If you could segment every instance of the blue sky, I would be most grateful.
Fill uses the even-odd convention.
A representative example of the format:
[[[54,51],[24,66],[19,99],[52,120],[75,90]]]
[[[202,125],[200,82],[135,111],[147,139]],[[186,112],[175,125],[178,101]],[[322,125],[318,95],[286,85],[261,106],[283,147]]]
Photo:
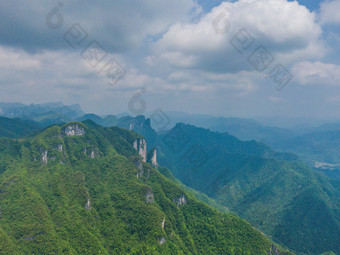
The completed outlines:
[[[340,25],[340,0],[315,1],[303,0],[297,2],[285,0],[240,0],[236,1],[156,0],[104,0],[97,3],[89,0],[78,0],[63,3],[39,0],[33,2],[20,0],[0,1],[0,74],[0,101],[31,103],[42,103],[50,101],[62,101],[66,104],[78,103],[88,112],[103,114],[126,112],[133,113],[129,107],[133,98],[140,98],[139,103],[145,102],[147,113],[160,108],[165,111],[179,111],[226,116],[251,117],[285,117],[329,119],[340,119]]]
[[[319,6],[322,1],[320,0],[298,0],[299,4],[306,6],[309,10],[313,11],[319,9]]]

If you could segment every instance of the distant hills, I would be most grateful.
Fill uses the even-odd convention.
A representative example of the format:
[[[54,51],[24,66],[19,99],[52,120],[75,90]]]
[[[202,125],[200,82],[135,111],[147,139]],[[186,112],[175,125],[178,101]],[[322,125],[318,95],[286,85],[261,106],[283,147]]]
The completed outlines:
[[[18,118],[38,122],[41,126],[46,126],[57,123],[61,123],[70,121],[80,117],[84,115],[84,113],[79,105],[74,105],[66,106],[61,102],[41,104],[35,104],[27,105],[19,103],[8,103],[0,102],[0,116],[11,118]]]
[[[2,117],[0,117],[0,137],[5,137],[18,138],[23,137],[33,132],[34,131],[41,129],[41,126],[37,123],[35,122],[18,119],[13,119]]]
[[[250,119],[230,117],[216,117],[208,115],[198,114],[189,114],[178,112],[166,112],[166,114],[171,121],[170,128],[181,122],[204,128],[223,133],[226,132],[240,139],[245,141],[250,140],[254,140],[261,141],[265,143],[281,140],[289,139],[297,133],[287,128],[281,128],[269,126],[263,124],[258,121]]]
[[[264,142],[276,150],[286,152],[290,152],[298,155],[311,166],[315,166],[317,162],[340,165],[340,122],[334,122],[323,124],[315,124],[314,126],[309,123],[305,125],[301,124],[297,126],[290,125],[290,128],[281,128],[265,125],[258,121],[249,119],[235,118],[215,117],[207,115],[195,115],[177,112],[167,112],[168,118],[172,120],[171,127],[177,123],[181,122],[205,128],[222,133],[226,132],[244,141],[253,140]],[[340,168],[335,169],[315,168],[332,177],[340,179]]]

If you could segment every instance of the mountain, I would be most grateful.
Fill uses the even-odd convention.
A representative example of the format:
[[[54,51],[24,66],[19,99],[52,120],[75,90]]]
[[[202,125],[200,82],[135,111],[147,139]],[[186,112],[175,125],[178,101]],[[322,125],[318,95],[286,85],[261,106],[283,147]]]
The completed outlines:
[[[340,253],[340,194],[340,186],[338,181],[329,179],[325,176],[315,171],[292,154],[282,154],[274,151],[262,143],[251,141],[244,142],[226,133],[220,133],[197,127],[179,123],[170,131],[160,134],[156,137],[157,157],[158,163],[171,169],[173,175],[186,185],[209,196],[225,207],[234,212],[251,223],[259,229],[290,248],[300,252],[311,254],[318,254],[329,251]]]
[[[278,140],[272,143],[273,148],[278,150],[291,152],[297,154],[300,158],[319,171],[323,172],[330,177],[340,179],[340,127],[338,123],[331,123],[319,126],[312,129],[308,132],[304,134],[295,136],[288,139]]]
[[[240,139],[245,141],[250,140],[254,140],[261,141],[267,144],[271,145],[272,143],[291,138],[298,133],[294,130],[289,129],[285,128],[282,128],[265,125],[258,121],[252,119],[229,117],[216,117],[208,115],[198,114],[190,114],[179,112],[166,112],[167,117],[171,120],[171,123],[167,126],[172,127],[177,123],[183,123],[190,124],[195,126],[204,128],[223,133],[226,132]],[[154,124],[151,117],[151,125],[156,125]]]
[[[118,121],[118,118],[113,115],[109,115],[103,118],[102,117],[95,114],[86,114],[81,117],[77,119],[77,121],[81,121],[90,120],[94,122],[99,125],[106,127],[109,127],[116,126]]]
[[[2,117],[0,117],[0,137],[4,137],[19,138],[23,137],[29,134],[34,131],[41,129],[41,126],[36,123],[31,121],[27,121],[19,119],[13,119]]]
[[[171,121],[170,127],[175,125],[175,123],[181,122],[205,128],[222,133],[226,132],[244,141],[253,140],[263,142],[278,151],[290,152],[298,155],[306,162],[312,166],[319,165],[320,163],[331,164],[340,164],[340,122],[334,122],[322,124],[314,123],[309,123],[305,120],[299,125],[294,125],[290,124],[288,128],[284,128],[266,125],[261,122],[251,119],[216,117],[208,115],[196,114],[190,114],[178,112],[166,112],[167,116]],[[317,170],[322,171],[331,177],[339,178],[340,173],[338,165],[336,169],[331,168],[327,170],[323,168],[316,168]],[[283,125],[278,119],[264,122]],[[286,122],[292,123],[298,120],[288,120]]]
[[[77,119],[84,114],[84,113],[78,104],[67,106],[60,102],[56,102],[41,104],[36,104],[26,105],[18,103],[8,103],[0,102],[0,116],[11,118],[19,118],[27,120],[35,121],[44,126],[51,125],[57,123],[62,123]]]
[[[312,161],[319,161],[331,163],[340,163],[340,130],[334,130],[329,131],[315,132],[294,137],[290,139],[282,141],[274,146],[280,149],[280,150],[291,151],[298,154],[302,156],[307,160]]]
[[[105,116],[104,118],[94,114],[86,114],[76,120],[83,121],[90,120],[101,126],[108,127],[117,126],[128,130],[132,130],[144,136],[148,137],[148,143],[150,148],[155,146],[155,140],[157,135],[155,131],[151,126],[151,123],[150,119],[146,119],[145,116],[140,115],[140,116],[133,117],[129,116],[125,116],[118,118],[112,115]]]
[[[102,127],[89,120],[83,123],[73,122],[63,125],[56,125],[43,130],[33,136],[19,140],[0,138],[0,254],[252,254],[279,254],[276,247],[258,231],[245,221],[232,214],[222,213],[197,200],[194,195],[147,163],[145,156],[147,143],[143,137],[134,132],[116,127],[108,128]]]

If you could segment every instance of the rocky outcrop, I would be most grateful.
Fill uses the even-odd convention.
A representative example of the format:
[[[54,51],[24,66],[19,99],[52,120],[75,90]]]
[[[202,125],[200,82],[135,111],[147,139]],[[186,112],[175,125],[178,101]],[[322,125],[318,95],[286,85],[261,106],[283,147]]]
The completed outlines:
[[[85,209],[89,211],[91,210],[91,204],[89,196],[87,199],[87,202],[85,206]]]
[[[142,138],[143,139],[136,139],[133,144],[133,147],[137,150],[139,154],[142,158],[143,162],[146,162],[147,156],[147,147],[146,140]]]
[[[151,161],[152,167],[153,165],[156,169],[158,167],[157,158],[157,152],[156,148],[154,149],[153,149],[151,157]]]
[[[162,237],[159,241],[160,245],[164,244],[166,242],[166,238],[164,237]]]
[[[154,194],[150,191],[148,191],[146,195],[146,202],[149,203],[153,203],[154,201]]]
[[[183,206],[187,204],[187,201],[185,195],[183,194],[182,196],[177,199],[174,200],[174,201],[177,205],[178,206]]]
[[[272,245],[270,249],[267,253],[269,254],[267,255],[280,255],[280,252],[275,245]]]
[[[65,128],[63,133],[65,134],[63,135],[70,136],[80,136],[85,134],[85,129],[80,125],[76,123],[72,124],[70,124]]]
[[[147,162],[151,164],[153,167],[157,169],[158,168],[157,155],[157,149],[155,148],[151,150],[150,150],[147,155]]]
[[[59,145],[58,146],[58,151],[61,152],[63,151],[63,145],[61,144]]]
[[[49,163],[48,162],[48,153],[46,149],[42,154],[42,162],[45,164]]]
[[[143,116],[137,116],[137,117],[130,119],[128,123],[127,123],[129,126],[129,130],[134,130],[141,129],[146,126],[149,127],[151,127],[151,123],[150,119],[145,119],[145,117]]]
[[[144,172],[143,166],[141,161],[139,158],[138,161],[137,160],[136,165],[139,171],[137,174],[137,178],[141,178],[143,176]]]
[[[164,231],[165,223],[165,217],[164,217],[162,222],[161,225],[161,226]]]

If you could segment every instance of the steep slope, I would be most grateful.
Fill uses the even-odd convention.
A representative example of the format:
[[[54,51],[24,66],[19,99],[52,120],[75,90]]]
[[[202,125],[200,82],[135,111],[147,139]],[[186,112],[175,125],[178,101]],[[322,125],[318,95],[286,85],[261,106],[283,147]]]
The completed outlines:
[[[199,201],[191,194],[143,161],[130,143],[141,137],[135,133],[118,128],[102,128],[89,121],[84,124],[76,122],[61,126],[50,127],[36,136],[19,141],[6,138],[0,139],[0,254],[250,254],[265,254],[270,249],[274,255],[276,250],[264,236],[245,221],[233,215],[221,213]]]
[[[293,155],[276,153],[265,145],[254,141],[243,142],[227,134],[218,133],[189,125],[177,124],[175,128],[157,138],[158,156],[158,162],[172,170],[174,176],[187,185],[210,196],[227,208],[247,220],[266,233],[277,239],[287,246],[299,252],[318,254],[332,250],[338,254],[340,253],[340,195],[338,182],[328,180],[325,176],[318,173],[303,163],[296,160]]]

